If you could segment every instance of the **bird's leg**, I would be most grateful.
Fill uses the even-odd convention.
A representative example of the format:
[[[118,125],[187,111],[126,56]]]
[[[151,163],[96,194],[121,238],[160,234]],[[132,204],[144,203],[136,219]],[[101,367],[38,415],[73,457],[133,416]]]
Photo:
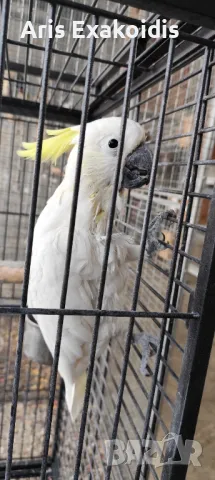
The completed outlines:
[[[159,342],[159,338],[147,333],[143,332],[133,335],[132,343],[135,344],[140,344],[142,348],[142,356],[140,369],[141,373],[145,376],[149,376],[150,375],[148,367],[148,359],[156,353],[158,344]]]
[[[148,232],[146,246],[146,252],[148,257],[150,257],[157,251],[165,249],[167,247],[162,243],[165,242],[165,236],[161,231],[161,226],[163,221],[165,220],[171,223],[176,220],[176,215],[174,211],[172,210],[168,210],[163,212],[162,212],[155,216],[153,220],[151,222],[148,228]],[[163,238],[161,240],[161,236],[162,234]]]

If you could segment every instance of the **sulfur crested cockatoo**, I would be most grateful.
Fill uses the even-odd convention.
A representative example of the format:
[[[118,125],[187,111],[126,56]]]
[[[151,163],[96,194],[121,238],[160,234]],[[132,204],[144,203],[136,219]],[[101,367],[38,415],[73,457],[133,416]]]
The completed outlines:
[[[85,138],[75,231],[67,295],[66,308],[80,309],[92,309],[96,306],[104,249],[107,223],[117,159],[121,119],[117,117],[100,119],[87,124]],[[43,161],[55,162],[64,153],[70,150],[63,180],[45,206],[35,226],[28,296],[28,307],[59,308],[65,261],[69,223],[73,193],[79,135],[79,126],[53,131],[46,131],[51,137],[43,141],[41,156]],[[59,372],[65,383],[66,400],[72,420],[76,419],[82,407],[86,381],[86,375],[95,317],[65,315],[59,361]],[[152,155],[145,144],[145,136],[143,128],[136,122],[128,119],[126,129],[121,171],[116,206],[118,212],[123,208],[126,200],[125,189],[137,188],[149,183],[152,159]],[[137,260],[139,255],[139,248],[129,236],[124,233],[113,232],[108,262],[108,267],[103,302],[103,309],[120,309],[123,305],[123,297],[129,262]],[[101,355],[111,338],[124,330],[126,323],[124,318],[109,317],[101,319],[96,356]],[[57,316],[35,315],[45,341],[52,355],[54,354],[57,326]],[[159,237],[162,219],[171,217],[171,211],[158,215],[149,226],[146,250],[147,257],[161,247]],[[36,143],[23,143],[24,150],[18,152],[21,157],[35,159]]]

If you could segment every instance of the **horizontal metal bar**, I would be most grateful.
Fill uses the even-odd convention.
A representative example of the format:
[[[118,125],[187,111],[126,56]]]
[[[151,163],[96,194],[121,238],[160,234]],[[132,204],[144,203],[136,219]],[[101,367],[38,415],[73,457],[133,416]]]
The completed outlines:
[[[195,229],[193,230],[201,231],[201,232],[205,233],[207,228],[205,226],[197,225],[187,222],[184,222],[183,224],[190,228]]]
[[[40,473],[40,468],[35,468],[33,469],[27,468],[24,470],[14,470],[11,472],[10,479],[22,478],[20,479],[22,479],[39,477]],[[5,472],[3,471],[4,472],[0,472],[0,479],[5,479]]]
[[[170,84],[169,90],[175,87],[201,73],[201,69],[199,69],[194,72],[190,73],[182,78]],[[159,90],[159,91],[153,94],[145,99],[130,107],[130,111],[134,109],[139,106],[140,106],[157,97],[158,96],[162,95],[163,91],[164,90]]]
[[[119,13],[109,10],[104,10],[104,9],[80,2],[69,0],[59,0],[57,4],[62,5],[78,11],[85,12],[89,14],[113,20],[116,19],[120,22],[123,23],[130,25],[135,25],[139,27],[141,27],[142,24],[140,20],[127,16],[119,14]],[[55,3],[55,0],[41,0],[43,1],[51,3]]]
[[[212,195],[211,194],[203,193],[193,192],[189,192],[188,195],[194,197],[198,198],[202,198],[211,200],[212,199]]]
[[[8,97],[2,97],[2,111],[5,113],[9,113],[14,115],[31,117],[38,118],[39,109],[40,105],[39,103],[21,99]],[[55,121],[62,123],[66,123],[72,125],[79,125],[80,123],[81,112],[77,110],[69,110],[63,107],[59,108],[53,105],[47,105],[46,116],[46,120]]]
[[[0,396],[0,401],[1,403],[5,401],[10,402],[12,401],[12,393],[9,389],[5,390],[5,395],[3,395],[1,391]],[[28,393],[28,397],[27,401],[31,403],[33,401],[37,401],[37,392],[32,390],[30,391],[29,389]],[[48,393],[49,391],[47,387],[47,389],[43,388],[39,393],[39,400],[42,401],[42,400],[46,401],[48,397]],[[26,392],[23,392],[18,394],[18,401],[19,401],[23,403],[25,399],[24,397]]]
[[[68,52],[64,50],[54,49],[52,49],[52,54],[69,57],[69,58],[73,58],[85,61],[87,62],[88,58],[88,57],[79,53],[72,52]],[[28,44],[24,42],[11,40],[12,39],[7,39],[7,43],[10,45],[18,46],[27,48],[44,52],[45,48],[41,46],[34,44]],[[99,57],[95,57],[94,60],[95,62],[107,65],[114,66],[119,68],[123,67],[127,67],[127,63],[119,62]],[[67,81],[63,79],[64,75],[71,75],[69,74],[63,74],[62,77],[61,81]],[[54,74],[56,76],[56,72],[50,72],[50,74]],[[57,73],[59,76],[59,71]]]
[[[209,127],[201,128],[199,131],[199,133],[206,133],[215,131],[215,127],[213,126]]]
[[[29,214],[24,212],[18,212],[4,211],[0,211],[0,215],[11,215],[18,216],[29,217]],[[38,213],[37,216],[38,218]]]
[[[135,64],[135,77],[141,76],[140,75],[141,66],[143,63],[146,68],[147,66],[149,71],[153,71],[156,67],[156,62],[161,58],[165,58],[168,48],[168,39],[164,39],[160,38],[160,39],[156,41],[142,52],[136,59]],[[122,88],[124,80],[124,73],[122,73],[118,79],[111,84],[105,89],[106,95],[114,96],[112,95],[118,91],[119,93]],[[91,108],[92,112],[99,107],[101,103],[101,99],[97,99],[92,103]],[[193,27],[186,25],[178,25],[180,33],[182,27],[188,29],[188,31],[193,32]],[[100,88],[102,84],[98,83],[98,87]],[[176,43],[180,42],[179,37],[176,42]],[[99,77],[98,77],[93,81],[96,82]],[[148,68],[152,66],[152,69]],[[104,78],[104,79],[106,83],[106,79]]]
[[[199,35],[191,35],[185,32],[181,31],[180,30],[179,35],[180,38],[189,42],[195,43],[202,46],[207,47],[214,49],[215,48],[215,44],[213,40],[210,40],[206,38],[198,36]]]
[[[168,166],[172,167],[177,166],[186,166],[187,164],[187,162],[181,162],[177,161],[179,162],[160,162],[158,163],[159,167],[164,167]],[[212,160],[198,161],[193,162],[193,165],[210,165],[215,166],[215,161],[213,158]]]
[[[57,89],[52,85],[48,85],[48,90],[54,90],[56,94],[56,92],[73,93],[78,95],[81,96],[83,95],[83,89],[82,91],[76,90],[75,89],[69,90],[65,88],[58,87]],[[39,89],[40,87],[41,86],[37,83],[21,80],[17,79],[10,79],[10,82],[13,83],[24,85],[34,86],[35,87]],[[92,92],[91,91],[90,96],[93,97],[97,98],[98,94]],[[7,81],[9,79],[6,77],[3,78]],[[108,98],[109,100],[109,97]]]
[[[200,231],[204,233],[206,232],[206,227],[202,225],[198,225],[188,222],[184,221],[182,225],[185,226],[186,226],[195,230]],[[176,224],[177,224],[177,220],[173,220],[172,222]],[[171,248],[171,247],[172,246],[168,247]],[[140,211],[139,208],[138,210]],[[180,249],[179,252],[180,254]],[[133,208],[132,206],[131,208]],[[128,226],[129,228],[129,225]]]
[[[39,458],[37,459],[28,458],[30,459],[22,460],[15,460],[14,458],[13,463],[11,469],[11,479],[20,478],[32,478],[39,477],[42,461],[43,460]],[[5,477],[5,462],[1,460],[0,465],[0,479],[4,479]],[[50,470],[51,466],[51,459],[52,458],[48,457],[47,464],[47,470],[51,471]]]
[[[170,141],[183,138],[192,137],[192,132],[185,134],[180,134],[167,136],[162,138],[162,142]],[[151,144],[155,143],[155,140],[150,141],[146,142],[147,144]]]
[[[167,116],[181,111],[182,110],[186,110],[184,109],[190,108],[196,105],[196,104],[195,100],[194,102],[189,102],[191,103],[184,104],[173,109],[169,110],[166,111],[165,116]],[[159,119],[159,115],[157,115],[155,116],[150,118],[142,121],[139,123],[142,125],[144,125],[151,122]]]
[[[33,459],[29,458],[22,460],[16,460],[14,459],[12,467],[12,469],[18,470],[30,468],[31,469],[35,468],[39,468],[41,466],[42,458],[38,458],[40,457]],[[5,469],[5,463],[2,459],[0,462],[0,472],[4,471]],[[48,457],[48,466],[52,465],[51,464],[51,459],[52,458]]]
[[[213,165],[214,167],[215,163],[215,160],[213,159],[211,160],[200,161],[196,161],[192,164],[197,165]]]
[[[20,63],[10,61],[9,65],[10,71],[14,71],[16,72],[23,73],[24,75],[25,69],[25,65]],[[40,78],[41,78],[42,74],[42,68],[30,65],[28,65],[28,75],[36,76]],[[76,75],[68,73],[64,73],[62,79],[63,82],[71,83],[76,79]],[[49,77],[51,80],[55,80],[58,78],[59,72],[60,71],[50,70],[50,74]],[[77,83],[83,86],[85,82],[85,77],[79,77],[78,81]]]
[[[148,72],[145,72],[137,77],[133,82],[131,96],[132,97],[136,95],[140,92],[144,91],[156,83],[163,78],[166,70],[166,56],[162,56]],[[174,63],[172,69],[172,73],[182,67],[188,64],[193,60],[203,54],[204,50],[200,45],[194,44],[187,44],[187,42],[181,42],[181,44],[177,46],[174,56]],[[98,117],[106,115],[110,111],[117,107],[122,102],[123,96],[123,91],[116,93],[114,102],[112,101],[105,102],[105,103],[101,101],[99,105],[97,101],[91,105],[91,114],[93,119]],[[215,36],[214,32],[209,31],[205,28],[201,28],[199,32],[206,40],[212,40]],[[103,90],[102,93],[106,94],[106,90]],[[183,79],[179,81],[180,83]]]
[[[145,9],[149,11],[155,12],[165,17],[177,18],[187,22],[187,21],[196,25],[203,25],[209,28],[214,29],[215,19],[215,11],[213,3],[209,0],[206,0],[205,5],[201,4],[195,5],[191,2],[187,2],[186,0],[182,0],[179,2],[168,1],[148,0],[144,0],[144,7],[142,0],[126,0],[122,2],[127,5],[131,5],[135,8],[140,9]],[[118,0],[113,0],[114,2],[118,2]]]
[[[181,195],[182,193],[182,191],[178,189],[174,189],[162,187],[163,188],[155,188],[155,193],[163,193],[161,194],[168,193],[177,195]],[[210,199],[212,198],[211,194],[195,192],[188,192],[188,196],[191,196],[199,198],[205,198]]]
[[[70,0],[59,0],[58,4],[77,10],[101,17],[106,18],[113,19],[111,20],[117,19],[119,22],[127,24],[135,25],[141,28],[142,24],[140,20],[130,17],[123,15],[118,14],[120,13],[109,11],[111,10],[105,10],[98,7],[94,7],[87,4],[84,4]],[[213,48],[215,47],[214,43],[198,36],[193,36],[182,31],[179,31],[180,37],[185,40],[196,43]],[[149,22],[145,22],[147,27],[152,24]],[[49,4],[50,3],[55,3],[55,0],[49,0]],[[153,7],[152,11],[151,9],[148,11],[156,12]],[[141,5],[140,9],[142,9],[144,5]],[[202,25],[201,20],[198,25]],[[214,29],[214,25],[209,28]],[[42,0],[47,2],[48,0]],[[167,33],[169,30],[167,27]],[[169,19],[169,13],[168,16]],[[187,19],[184,20],[187,21]]]
[[[31,314],[35,315],[39,314],[48,315],[69,315],[74,316],[78,315],[87,316],[95,316],[95,315],[112,317],[134,317],[147,318],[154,317],[165,318],[194,319],[198,319],[199,315],[196,313],[170,312],[166,313],[162,312],[148,312],[129,310],[131,311],[123,310],[114,310],[92,309],[73,309],[39,308],[30,308],[11,305],[5,306],[0,306],[0,313],[9,314]]]
[[[181,287],[185,290],[190,294],[194,293],[193,292],[193,289],[187,285],[184,281],[181,281],[176,278],[175,277],[174,281],[177,285]]]
[[[12,123],[15,121],[15,122],[26,123],[26,125],[38,125],[38,122],[34,120],[30,119],[32,118],[26,119],[20,118],[18,117],[14,119],[14,118],[8,115],[1,114],[0,118],[1,120],[5,120]],[[53,123],[49,122],[47,123],[46,121],[46,126],[53,127]],[[57,122],[58,125],[60,125],[60,122]]]
[[[182,167],[187,165],[187,162],[179,162],[181,161],[176,162],[172,161],[174,162],[167,162],[169,161],[165,162],[166,161],[162,162],[162,161],[158,163],[158,166],[161,167],[171,167],[180,166]]]
[[[169,270],[168,269],[164,269],[164,268],[157,264],[151,259],[150,260],[149,258],[148,263],[151,265],[157,270],[164,275],[164,276],[168,278],[169,272]]]
[[[177,253],[182,256],[189,259],[190,260],[194,262],[199,265],[200,265],[201,261],[196,257],[192,255],[187,253],[180,249],[178,249]],[[172,245],[165,243],[167,242],[160,241],[165,247],[166,248],[167,248],[171,250],[172,252],[174,248]]]
[[[148,103],[153,99],[162,94],[162,90],[159,90],[159,91],[150,96],[134,105],[130,108],[130,111],[144,104]],[[175,113],[184,109],[189,108],[196,105],[196,101],[195,101],[188,103],[167,111],[166,113],[166,117],[167,115]],[[200,69],[195,72],[184,77],[180,80],[171,84],[169,90],[195,76],[201,73],[201,69]],[[146,124],[156,120],[160,117],[157,115],[141,122],[139,123],[144,124]],[[212,95],[205,95],[203,99],[204,103],[211,99],[215,98],[215,94],[210,94]],[[182,163],[178,162],[179,165],[186,165],[186,163]],[[160,162],[159,165],[161,165],[166,162]],[[178,163],[174,163],[175,165]],[[196,164],[196,162],[193,163]],[[201,129],[200,132],[202,131]]]

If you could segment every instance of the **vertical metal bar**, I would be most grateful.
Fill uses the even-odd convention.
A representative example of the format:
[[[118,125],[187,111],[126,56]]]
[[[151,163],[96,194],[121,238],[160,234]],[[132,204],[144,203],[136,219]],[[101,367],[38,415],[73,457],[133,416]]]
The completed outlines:
[[[22,218],[22,213],[24,197],[25,176],[26,170],[26,164],[27,160],[25,159],[23,159],[23,169],[21,183],[20,201],[19,206],[19,217],[17,231],[16,247],[15,252],[15,260],[18,260],[19,252],[20,237]],[[30,140],[29,139],[29,123],[27,123],[26,134],[26,141]]]
[[[75,79],[70,88],[70,92],[66,95],[61,104],[61,108],[63,106],[72,91],[78,80],[86,70],[87,66],[84,66]],[[57,83],[55,86],[55,90],[56,89],[59,82],[68,63],[71,60],[69,59],[68,58],[68,62],[66,62],[58,78]],[[106,40],[104,37],[99,43],[96,48],[95,53],[96,53],[99,51]],[[120,11],[120,14],[122,14],[126,11],[128,7],[127,6],[123,6]],[[83,27],[86,26],[88,20],[87,16],[84,22]],[[76,42],[75,45],[72,49],[70,53],[72,53],[74,50],[77,44]],[[110,26],[111,30],[113,29],[113,21]],[[94,86],[95,81],[93,79],[92,86]],[[96,1],[94,2],[93,2],[92,6],[98,2]]]
[[[12,169],[13,164],[14,146],[15,140],[16,134],[15,136],[16,130],[16,120],[14,119],[12,127],[12,140],[10,152],[10,157],[8,181],[8,185],[7,198],[5,210],[6,210],[6,217],[4,235],[3,249],[2,258],[5,259],[6,249],[7,239],[8,227],[9,215],[10,195],[11,191],[12,175],[13,167]]]
[[[202,397],[210,355],[214,337],[215,323],[214,310],[215,312],[215,297],[214,293],[215,283],[215,190],[214,189],[210,207],[208,225],[204,243],[201,262],[194,299],[193,309],[200,314],[200,319],[197,323],[192,320],[189,321],[188,337],[184,355],[176,400],[175,409],[170,431],[181,436],[183,443],[194,438],[195,430]],[[181,480],[185,479],[192,447],[192,442],[187,446],[186,453],[187,462],[184,464],[178,464],[174,463],[178,454],[177,450],[177,446],[175,442],[168,442],[166,451],[165,462],[171,458],[173,461],[163,466],[162,480]]]
[[[49,103],[50,104],[54,97],[57,91],[58,86],[60,82],[64,72],[68,66],[73,56],[69,56],[65,62],[58,76],[52,95],[50,96]],[[78,44],[79,40],[79,38],[75,40],[70,51],[70,55],[74,52]],[[85,16],[84,22],[82,28],[85,28],[90,17],[90,13]],[[92,7],[95,7],[98,2],[98,0],[94,0],[92,3]],[[87,66],[84,68],[84,72],[86,70]],[[75,85],[77,81],[77,79],[76,78]],[[81,75],[80,73],[77,78]],[[74,87],[71,87],[71,91],[72,89]]]
[[[31,257],[33,241],[33,232],[34,228],[37,202],[39,179],[41,157],[41,153],[46,109],[46,103],[48,84],[48,77],[51,57],[52,39],[47,39],[45,54],[45,59],[42,77],[42,95],[39,112],[38,131],[37,147],[36,154],[32,193],[32,198],[30,212],[27,244],[25,264],[21,305],[24,307],[27,303],[28,288],[30,271]],[[5,480],[10,480],[12,463],[13,448],[15,429],[19,382],[21,365],[23,339],[24,335],[25,315],[21,315],[20,319],[17,344],[16,361],[15,360],[14,376],[12,398],[11,415],[9,431],[8,448],[5,477]],[[55,13],[55,6],[51,6],[51,17],[54,21]]]
[[[4,74],[5,62],[5,52],[7,36],[8,21],[9,17],[10,4],[10,0],[3,0],[2,5],[2,10],[0,32],[0,107],[1,109],[2,98],[3,78]]]
[[[6,63],[8,76],[9,86],[9,90],[11,98],[13,94],[12,92],[12,88],[11,77],[10,70],[9,59],[8,46],[6,43]]]
[[[54,462],[56,457],[58,444],[59,438],[58,436],[60,429],[61,414],[62,406],[64,399],[64,383],[62,379],[61,378],[59,390],[58,404],[56,417],[56,421],[54,435],[53,445],[52,458],[52,462]]]
[[[55,28],[58,23],[59,20],[62,12],[62,8],[63,8],[62,6],[58,8],[58,11],[55,17],[54,27],[54,31],[55,33]],[[41,87],[42,86],[42,82],[38,87],[37,97],[36,99],[36,103],[39,100]],[[54,32],[54,36],[52,40],[52,48],[54,43],[55,38],[55,34]],[[47,103],[49,103],[48,101]]]
[[[199,89],[199,94],[196,106],[195,115],[194,126],[189,158],[186,172],[183,192],[176,236],[173,251],[171,265],[169,272],[169,279],[167,288],[164,308],[164,312],[168,312],[169,308],[172,291],[172,287],[174,280],[174,276],[177,260],[181,234],[183,223],[188,191],[189,189],[190,179],[195,151],[197,136],[198,138],[198,129],[203,98],[208,65],[210,56],[210,52],[207,48],[206,50]],[[152,408],[153,404],[160,364],[160,357],[162,352],[166,329],[168,319],[163,319],[161,324],[160,341],[158,349],[150,395],[147,408],[146,419],[142,439],[146,439],[148,429],[150,421]],[[141,461],[136,470],[135,480],[138,480],[141,472]],[[144,447],[142,452],[144,454]]]
[[[101,386],[101,394],[100,399],[98,404],[97,402],[98,414],[97,418],[96,423],[97,421],[95,432],[94,439],[95,437],[95,444],[93,447],[93,455],[97,454],[96,453],[96,448],[97,442],[99,438],[99,431],[101,419],[101,414],[103,406],[106,386],[106,379],[108,372],[108,365],[110,354],[110,350],[108,347],[105,357],[104,363],[102,366],[102,372],[100,372]],[[92,390],[96,390],[97,386],[95,381],[95,387],[91,387],[94,389]],[[99,363],[99,359],[97,362],[97,366]],[[98,367],[97,367],[97,371],[98,371]],[[96,370],[95,373],[96,375]]]
[[[42,365],[39,366],[37,381],[36,386],[36,396],[35,401],[34,412],[32,412],[33,418],[34,418],[33,423],[32,434],[31,443],[31,447],[30,458],[33,458],[34,449],[35,443],[36,429],[37,421],[37,417],[39,405],[40,392],[40,388],[42,372]]]
[[[26,382],[24,395],[23,406],[23,416],[22,429],[20,447],[20,452],[19,457],[22,458],[23,456],[23,450],[25,435],[26,418],[27,414],[28,400],[28,396],[30,388],[31,374],[32,361],[30,360],[26,369]]]
[[[141,240],[141,247],[140,256],[137,267],[135,283],[133,293],[132,310],[136,310],[143,263],[147,238],[147,234],[153,198],[153,194],[155,186],[157,167],[160,152],[164,120],[171,74],[171,68],[173,60],[175,43],[173,39],[170,40],[167,62],[166,74],[165,76],[162,100],[158,125],[158,130],[155,145],[155,149],[151,174],[151,177],[148,196]],[[122,402],[125,382],[130,351],[134,322],[135,318],[131,318],[127,335],[124,354],[124,359],[122,367],[117,403],[114,419],[112,434],[111,439],[115,441],[117,433],[120,416]],[[112,467],[112,455],[108,460],[107,472],[104,480],[109,480],[110,478]]]
[[[111,202],[110,212],[108,220],[107,231],[104,256],[103,260],[99,291],[97,304],[97,308],[101,310],[103,299],[108,261],[109,252],[114,218],[116,201],[121,165],[122,156],[124,144],[126,126],[129,107],[131,86],[133,77],[134,62],[135,58],[137,42],[137,38],[133,38],[131,42],[126,80],[124,101],[123,106],[121,128],[118,156]],[[78,480],[79,476],[79,471],[82,453],[85,430],[91,386],[92,381],[96,350],[100,321],[100,316],[96,316],[91,347],[90,358],[86,386],[81,422],[77,452],[76,463],[74,473],[74,480]]]
[[[129,189],[128,191],[126,205],[125,218],[124,222],[125,222],[124,228],[124,232],[126,232],[127,228],[127,224],[128,220],[130,205],[130,195],[131,191]],[[137,96],[137,107],[135,107],[135,113],[134,111],[135,121],[138,122],[139,120],[140,106],[139,104],[141,95],[140,92]]]
[[[6,359],[6,363],[4,373],[4,378],[3,385],[1,382],[1,388],[3,388],[3,394],[1,402],[1,413],[0,434],[0,448],[2,448],[3,433],[4,425],[4,412],[6,401],[6,392],[9,373],[10,368],[11,350],[12,330],[14,322],[14,318],[12,317],[8,317],[10,318],[7,318],[8,326],[7,324],[8,329],[7,342],[6,356],[5,354]],[[4,321],[5,323],[5,318]]]
[[[11,79],[9,63],[9,58],[8,49],[7,40],[6,38],[5,53],[5,58],[8,75],[9,87],[10,93],[11,98],[12,96],[12,88]],[[3,11],[2,2],[3,4],[2,0],[1,1],[1,16],[3,15]],[[3,82],[3,77],[2,80]],[[4,72],[3,73],[4,75]]]
[[[88,66],[86,75],[85,88],[82,106],[82,113],[80,129],[78,150],[77,157],[77,163],[72,204],[70,221],[66,255],[64,275],[60,303],[60,308],[65,308],[70,268],[75,227],[76,214],[78,202],[82,162],[86,127],[88,115],[90,92],[92,77],[93,64],[96,40],[93,36],[90,41]],[[56,340],[51,375],[49,397],[49,404],[47,414],[47,426],[45,434],[44,444],[43,459],[40,479],[45,480],[46,476],[47,459],[51,427],[56,382],[58,369],[58,365],[61,341],[64,315],[60,315],[58,321]],[[94,16],[94,26],[97,22],[97,18]]]
[[[28,65],[29,55],[29,50],[30,40],[30,36],[27,36],[27,40],[26,57],[25,61],[24,78],[24,84],[23,88],[24,88],[23,98],[25,101],[26,97],[26,92],[27,74]],[[30,0],[29,5],[28,16],[28,20],[31,21],[32,21],[33,2],[35,0]]]

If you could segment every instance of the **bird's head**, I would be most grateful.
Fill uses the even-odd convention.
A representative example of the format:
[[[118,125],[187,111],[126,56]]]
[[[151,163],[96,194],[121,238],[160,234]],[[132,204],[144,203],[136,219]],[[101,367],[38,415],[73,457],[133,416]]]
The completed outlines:
[[[117,117],[110,117],[97,120],[87,124],[85,138],[83,162],[83,173],[94,186],[101,189],[113,185],[118,157],[120,138],[121,118]],[[152,161],[152,155],[145,143],[145,135],[143,127],[138,123],[128,119],[126,128],[124,146],[122,155],[121,170],[119,182],[119,189],[124,188],[130,189],[137,188],[149,183]],[[73,158],[74,150],[71,155]]]
[[[102,192],[105,188],[113,186],[118,156],[120,137],[121,121],[121,117],[110,117],[89,122],[86,127],[83,158],[82,163],[82,174],[86,181],[92,193]],[[119,183],[119,191],[124,188],[129,189],[138,188],[149,183],[152,163],[152,154],[145,143],[145,135],[143,127],[135,121],[128,119],[126,126],[124,146],[122,156],[121,169]],[[50,161],[55,164],[57,160],[64,152],[70,151],[65,175],[67,179],[74,174],[77,156],[80,127],[76,126],[59,130],[47,131],[50,138],[43,140],[41,156],[42,161]],[[35,159],[36,151],[36,143],[23,143],[24,150],[17,152],[21,156],[27,158]]]

